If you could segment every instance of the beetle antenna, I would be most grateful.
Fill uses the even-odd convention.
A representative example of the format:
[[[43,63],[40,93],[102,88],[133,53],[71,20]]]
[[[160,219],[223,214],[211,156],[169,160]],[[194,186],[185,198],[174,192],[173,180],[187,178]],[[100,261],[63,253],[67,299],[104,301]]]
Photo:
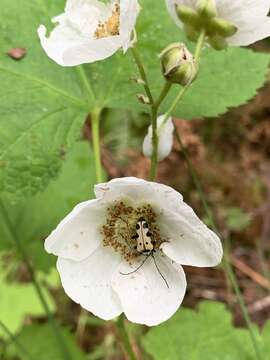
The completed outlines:
[[[134,270],[133,271],[128,273],[124,273],[120,272],[121,275],[128,275],[132,274],[136,272],[144,265],[147,260],[151,255],[151,253],[148,255],[147,255],[140,265]]]
[[[167,281],[161,272],[158,266],[157,265],[156,260],[153,254],[154,253],[149,254],[153,256],[152,257],[154,261],[155,266],[158,272],[164,281],[167,287],[168,289],[169,287],[168,283]]]

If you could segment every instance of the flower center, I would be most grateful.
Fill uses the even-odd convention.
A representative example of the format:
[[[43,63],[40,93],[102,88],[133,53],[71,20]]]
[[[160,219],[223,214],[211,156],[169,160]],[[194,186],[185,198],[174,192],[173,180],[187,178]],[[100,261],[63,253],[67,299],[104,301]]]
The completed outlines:
[[[101,233],[103,236],[103,245],[112,247],[117,252],[121,253],[124,259],[129,262],[141,255],[147,255],[159,248],[162,242],[164,242],[161,237],[159,229],[157,225],[157,216],[151,205],[147,204],[137,207],[133,207],[126,204],[122,201],[120,201],[115,203],[107,209],[107,217],[106,224],[102,226]]]
[[[119,35],[120,33],[120,5],[119,0],[116,0],[113,6],[113,8],[111,16],[104,22],[99,22],[98,26],[95,32],[95,35],[96,39],[104,38],[106,37]]]

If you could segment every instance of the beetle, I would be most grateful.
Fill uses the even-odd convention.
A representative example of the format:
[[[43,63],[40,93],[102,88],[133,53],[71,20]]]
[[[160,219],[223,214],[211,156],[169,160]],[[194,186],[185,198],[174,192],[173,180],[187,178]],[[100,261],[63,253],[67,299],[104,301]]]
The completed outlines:
[[[167,287],[169,288],[168,282],[162,274],[158,266],[157,265],[156,260],[154,254],[156,252],[155,247],[156,242],[155,241],[152,237],[153,237],[152,233],[150,232],[148,223],[147,222],[143,217],[140,217],[136,224],[136,234],[132,235],[132,239],[137,241],[137,245],[134,248],[138,253],[145,256],[145,258],[142,262],[134,271],[127,273],[120,273],[123,275],[129,275],[136,272],[144,265],[148,258],[152,257],[153,260],[156,268],[158,272],[164,281]]]

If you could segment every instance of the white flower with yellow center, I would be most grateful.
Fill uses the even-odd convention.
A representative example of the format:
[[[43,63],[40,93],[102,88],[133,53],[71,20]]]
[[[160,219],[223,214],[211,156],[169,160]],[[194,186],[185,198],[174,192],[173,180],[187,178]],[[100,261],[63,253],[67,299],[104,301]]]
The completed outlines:
[[[270,0],[166,0],[167,6],[170,13],[177,25],[181,27],[184,25],[177,15],[176,6],[186,6],[196,11],[201,9],[202,7],[208,6],[209,10],[209,16],[211,11],[213,16],[218,18],[214,25],[220,25],[220,30],[224,29],[224,19],[226,22],[227,30],[230,31],[230,24],[235,27],[235,31],[231,26],[232,35],[226,39],[228,44],[234,46],[246,46],[260,40],[270,36],[270,18],[268,15],[270,8]],[[224,34],[227,38],[229,34]]]
[[[173,135],[174,127],[171,116],[164,124],[165,115],[160,115],[157,120],[157,126],[158,146],[157,150],[158,154],[158,161],[161,161],[167,157],[170,153],[172,149],[173,145]],[[152,125],[149,125],[148,132],[144,139],[143,144],[143,152],[146,157],[151,157],[152,153],[152,140],[153,136]]]
[[[95,189],[96,199],[80,203],[57,227],[46,240],[45,247],[48,252],[58,256],[57,266],[65,292],[74,301],[97,316],[106,320],[112,319],[124,312],[130,321],[153,326],[165,321],[174,314],[182,302],[186,289],[186,279],[181,264],[205,267],[217,265],[221,260],[223,251],[219,238],[201,222],[190,207],[184,202],[180,194],[168,186],[135,178],[119,178],[106,183],[96,185]]]
[[[49,57],[62,66],[73,66],[85,63],[89,63],[104,59],[114,54],[118,49],[122,48],[124,52],[133,45],[134,37],[133,33],[140,7],[137,0],[112,0],[109,4],[96,0],[67,0],[64,13],[52,19],[52,22],[58,24],[47,38],[47,28],[42,24],[38,29],[38,33],[42,46]]]

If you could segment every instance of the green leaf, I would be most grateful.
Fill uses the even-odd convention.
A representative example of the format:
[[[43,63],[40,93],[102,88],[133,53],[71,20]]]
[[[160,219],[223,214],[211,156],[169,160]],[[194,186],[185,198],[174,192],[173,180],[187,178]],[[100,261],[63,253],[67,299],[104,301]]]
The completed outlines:
[[[255,95],[257,90],[265,82],[268,71],[269,59],[269,55],[256,53],[248,49],[232,48],[222,51],[216,51],[210,48],[203,50],[200,67],[200,72],[198,78],[194,83],[174,113],[175,116],[186,119],[190,119],[198,117],[214,116],[226,112],[228,108],[237,106],[244,103]],[[190,43],[184,36],[182,31],[177,28],[173,21],[168,15],[165,5],[165,1],[157,5],[155,0],[144,0],[142,14],[138,28],[139,38],[139,43],[142,50],[142,54],[147,66],[153,88],[160,88],[160,79],[159,60],[157,57],[161,50],[171,43],[184,41],[190,50],[194,50],[194,44]],[[180,90],[182,87],[175,86],[168,101],[165,102],[162,111],[167,109],[168,105]]]
[[[88,112],[97,106],[102,107],[119,108],[137,111],[149,110],[137,101],[136,94],[143,91],[143,87],[130,81],[130,77],[137,75],[137,70],[132,59],[130,51],[125,55],[120,51],[109,59],[75,68],[62,68],[49,59],[41,47],[37,34],[37,26],[42,23],[52,28],[50,18],[63,12],[65,1],[39,0],[33,2],[25,0],[0,0],[1,9],[0,18],[0,50],[2,54],[0,61],[0,189],[17,199],[20,195],[28,195],[44,189],[52,178],[56,177],[62,165],[61,155],[63,151],[69,151],[78,137]],[[201,63],[201,74],[173,115],[188,119],[205,116],[215,116],[226,111],[229,107],[236,106],[245,102],[256,94],[256,89],[263,85],[268,68],[269,58],[267,54],[258,54],[246,49],[235,48],[220,52],[209,49],[204,51]],[[137,28],[139,39],[138,45],[145,63],[153,91],[157,96],[164,82],[161,72],[158,55],[165,46],[172,42],[185,40],[183,33],[175,26],[165,7],[165,1],[144,0]],[[22,60],[16,61],[5,55],[8,50],[17,46],[26,48],[27,54]],[[160,112],[166,110],[180,88],[175,86]],[[187,42],[190,47],[194,49],[194,45]]]
[[[15,204],[9,203],[6,198],[2,197],[2,201],[5,205],[16,231],[17,235],[31,257],[37,269],[47,271],[54,263],[55,257],[47,254],[44,249],[43,244],[44,240],[60,221],[63,217],[69,213],[76,204],[93,196],[93,188],[95,181],[95,167],[93,154],[87,142],[78,142],[67,157],[60,175],[56,180],[51,181],[45,192],[40,193],[30,198],[21,201]],[[8,229],[4,219],[0,212],[0,250],[5,250],[12,249],[14,241]]]
[[[52,332],[52,327],[48,324],[41,325],[35,324],[23,328],[17,340],[26,348],[33,359],[44,360],[63,360],[63,355],[55,337]],[[81,360],[85,359],[85,356],[81,350],[77,346],[74,338],[69,331],[65,328],[61,328],[61,334],[66,345],[71,355],[71,359]],[[17,347],[16,349],[13,344],[14,351],[20,355],[20,360],[28,360],[27,355],[21,352],[19,353]]]
[[[1,276],[0,281],[0,319],[7,327],[12,333],[16,333],[20,328],[23,324],[24,319],[28,316],[36,317],[46,315],[46,314],[42,305],[32,284],[12,283],[8,282],[4,280],[3,276]],[[43,292],[50,309],[53,311],[55,310],[55,306],[51,296],[43,287]],[[0,329],[0,337],[4,337],[8,336]]]
[[[79,83],[77,69],[62,68],[49,60],[40,46],[37,35],[37,28],[40,23],[47,20],[49,14],[56,14],[59,8],[64,2],[56,6],[54,1],[40,1],[31,2],[24,0],[13,1],[1,0],[0,25],[0,50],[2,54],[0,61],[0,181],[0,189],[5,192],[14,194],[14,198],[24,195],[32,194],[45,188],[51,178],[56,176],[62,164],[61,155],[64,150],[68,150],[79,136],[81,129],[86,117],[88,106]],[[17,46],[26,48],[27,52],[25,57],[18,62],[7,56],[6,52]]]
[[[253,360],[255,356],[248,330],[233,327],[231,315],[226,309],[224,304],[216,302],[205,301],[200,303],[198,311],[182,308],[168,321],[158,327],[152,328],[146,335],[143,341],[146,351],[153,356],[154,360],[214,360]],[[270,354],[267,350],[269,342],[268,324],[265,329],[264,339],[260,337],[255,326],[254,327],[258,342],[264,355],[263,360],[270,360]]]
[[[268,70],[269,60],[268,54],[260,54],[247,49],[237,48],[232,48],[222,51],[216,51],[207,47],[203,52],[201,63],[200,74],[174,113],[175,116],[187,119],[199,117],[214,116],[226,112],[228,108],[237,106],[246,102],[256,94],[257,90],[265,81]],[[164,1],[158,2],[154,0],[143,0],[142,7],[137,26],[138,44],[149,77],[151,86],[154,93],[157,97],[164,83],[160,67],[160,62],[158,56],[165,47],[173,42],[185,42],[190,49],[194,51],[194,45],[185,38],[184,34],[174,23],[168,14]],[[93,64],[84,66],[89,77],[100,104],[107,107],[148,111],[148,108],[137,101],[136,94],[143,92],[143,87],[131,82],[130,77],[139,76],[130,52],[125,56],[118,54],[107,60]],[[175,85],[160,112],[165,112],[182,87]]]

